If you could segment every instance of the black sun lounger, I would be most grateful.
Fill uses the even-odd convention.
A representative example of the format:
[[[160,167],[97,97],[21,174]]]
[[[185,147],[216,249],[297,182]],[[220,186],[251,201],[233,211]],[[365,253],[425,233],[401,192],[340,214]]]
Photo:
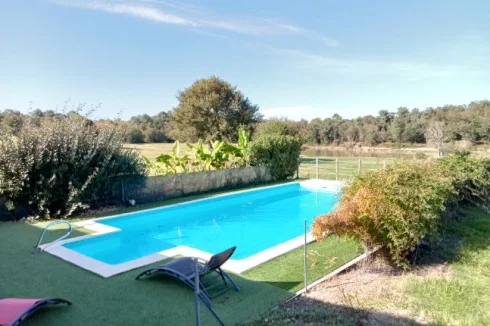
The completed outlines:
[[[159,274],[172,276],[180,280],[193,289],[196,287],[195,281],[196,265],[196,261],[198,262],[197,267],[199,274],[199,286],[202,299],[206,301],[210,304],[212,299],[224,293],[228,288],[228,284],[227,280],[232,284],[236,291],[240,290],[238,286],[232,278],[220,268],[232,255],[236,249],[236,247],[231,248],[226,250],[213,256],[206,262],[193,257],[187,257],[179,258],[170,262],[145,271],[140,274],[136,277],[136,280],[143,276],[147,276]],[[210,285],[208,287],[205,282],[204,284],[201,278],[214,272],[218,275],[222,282],[206,282]],[[222,288],[211,294],[210,290],[222,284],[223,284]]]

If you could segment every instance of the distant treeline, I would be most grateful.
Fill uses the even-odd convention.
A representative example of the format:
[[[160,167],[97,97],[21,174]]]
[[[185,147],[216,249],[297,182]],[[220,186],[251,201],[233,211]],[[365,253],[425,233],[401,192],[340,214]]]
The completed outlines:
[[[345,119],[335,113],[331,118],[295,121],[279,118],[259,121],[255,128],[255,137],[259,134],[286,134],[300,137],[303,141],[313,144],[331,144],[338,145],[346,143],[353,144],[375,145],[387,142],[404,143],[425,143],[427,139],[427,130],[431,122],[438,121],[442,122],[444,141],[466,140],[472,143],[490,142],[490,101],[485,100],[470,103],[469,105],[449,105],[421,110],[401,107],[395,112],[383,110],[376,116],[370,115],[353,119]],[[170,142],[175,140],[188,141],[188,139],[176,139],[169,134],[174,134],[171,129],[171,113],[163,112],[153,116],[144,114],[133,117],[127,121],[121,120],[95,120],[96,124],[118,126],[124,133],[125,141],[131,143],[143,143]],[[15,134],[24,124],[25,119],[39,119],[61,115],[79,114],[75,111],[57,113],[51,110],[43,111],[38,109],[26,114],[13,110],[6,110],[0,113],[0,125],[2,130],[10,130]]]

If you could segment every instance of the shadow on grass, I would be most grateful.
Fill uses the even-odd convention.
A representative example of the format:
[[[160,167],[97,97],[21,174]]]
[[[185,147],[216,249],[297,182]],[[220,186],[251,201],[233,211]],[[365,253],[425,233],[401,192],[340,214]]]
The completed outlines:
[[[428,266],[446,263],[452,263],[461,259],[462,250],[476,252],[488,249],[490,246],[490,224],[488,216],[488,212],[480,208],[474,207],[464,207],[458,215],[458,219],[449,221],[445,227],[441,231],[439,239],[421,245],[414,254],[414,261],[417,266]]]
[[[245,326],[291,325],[308,325],[351,326],[363,325],[382,326],[409,326],[428,325],[426,324],[421,324],[414,320],[401,316],[397,316],[389,313],[355,308],[336,304],[328,303],[305,297],[299,297],[274,309],[267,313],[254,319],[240,325]]]

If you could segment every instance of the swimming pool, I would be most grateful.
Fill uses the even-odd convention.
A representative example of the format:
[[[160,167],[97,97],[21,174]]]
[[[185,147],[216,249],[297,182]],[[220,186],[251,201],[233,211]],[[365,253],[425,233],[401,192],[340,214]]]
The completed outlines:
[[[105,265],[119,266],[159,253],[175,253],[177,248],[187,248],[196,253],[213,254],[233,246],[237,246],[233,261],[246,261],[264,252],[301,236],[304,231],[304,219],[310,225],[315,217],[333,210],[339,198],[338,194],[330,187],[326,192],[325,187],[312,187],[299,183],[292,183],[236,193],[149,210],[107,218],[95,220],[95,222],[107,228],[109,233],[96,236],[90,236],[78,241],[69,241],[62,244],[63,248]]]

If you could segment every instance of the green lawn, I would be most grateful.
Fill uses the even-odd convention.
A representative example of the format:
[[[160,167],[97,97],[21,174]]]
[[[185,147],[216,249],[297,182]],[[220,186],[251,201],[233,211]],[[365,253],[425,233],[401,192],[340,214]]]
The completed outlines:
[[[445,249],[446,259],[450,261],[451,273],[450,277],[432,277],[424,279],[416,279],[408,283],[406,290],[410,297],[409,308],[420,314],[423,314],[438,325],[490,325],[490,214],[475,208],[467,212],[462,221],[450,223],[447,233],[456,239],[461,238],[464,244],[456,250]]]
[[[47,253],[34,255],[30,254],[41,232],[40,226],[24,223],[2,223],[0,227],[0,238],[2,242],[0,249],[0,256],[3,262],[0,272],[0,297],[61,297],[73,302],[74,306],[45,309],[27,321],[25,325],[141,325],[189,325],[194,323],[194,302],[192,290],[173,280],[166,278],[157,278],[135,281],[134,277],[147,266],[105,279],[73,265]],[[303,248],[296,250],[257,267],[240,276],[234,276],[242,290],[238,293],[232,290],[214,300],[213,305],[218,314],[227,325],[241,322],[265,313],[274,306],[292,296],[294,292],[302,287],[303,277]],[[343,263],[356,257],[359,252],[359,245],[352,240],[331,238],[319,244],[313,243],[308,248],[310,279],[312,281],[328,273]],[[206,309],[202,308],[203,325],[214,324]],[[48,240],[60,235],[63,231],[59,229],[48,232]],[[81,230],[74,230],[74,236],[82,235]]]
[[[329,237],[320,243],[314,242],[308,245],[307,249],[308,267],[308,282],[310,283],[318,279],[351,260],[356,256],[361,254],[362,251],[358,242],[349,239],[333,237]],[[268,263],[263,264],[244,273],[245,277],[271,284],[290,291],[298,291],[304,287],[304,278],[303,274],[304,266],[304,250],[301,248],[276,258]]]

